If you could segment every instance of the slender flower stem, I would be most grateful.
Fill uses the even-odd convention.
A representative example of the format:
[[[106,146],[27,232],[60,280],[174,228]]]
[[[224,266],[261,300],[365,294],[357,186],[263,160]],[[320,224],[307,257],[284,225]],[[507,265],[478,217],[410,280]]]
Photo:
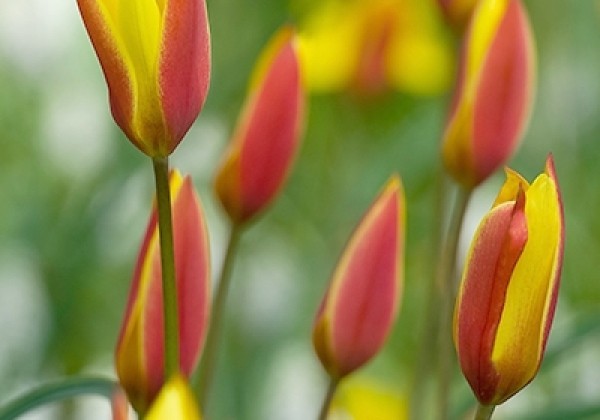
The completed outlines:
[[[425,305],[425,316],[418,348],[413,374],[411,390],[411,397],[409,419],[416,420],[423,418],[422,412],[426,387],[433,365],[431,361],[437,346],[439,310],[441,293],[438,288],[437,277],[439,273],[432,269],[428,276]],[[445,177],[443,168],[439,167],[436,174],[433,221],[432,244],[430,258],[434,260],[439,258],[441,254],[445,216],[446,203],[448,194],[448,184]]]
[[[477,410],[477,411],[474,417],[474,420],[487,420],[491,419],[493,413],[495,408],[495,405],[487,405],[479,404]]]
[[[223,328],[223,319],[226,302],[231,282],[231,275],[234,261],[234,257],[241,233],[241,226],[236,224],[231,227],[226,253],[221,272],[213,305],[211,320],[205,345],[201,362],[196,390],[198,399],[202,408],[206,411],[208,398],[214,375],[214,371],[217,363],[218,348]]]
[[[161,258],[162,278],[164,325],[165,355],[165,379],[179,370],[179,335],[178,300],[175,269],[173,231],[171,209],[171,199],[169,183],[169,169],[168,158],[154,158],[153,163],[155,178],[159,234]]]
[[[96,395],[104,397],[110,401],[118,385],[115,381],[102,378],[79,377],[77,378],[71,378],[48,384],[43,385],[31,390],[0,408],[0,420],[11,420],[17,418],[29,411],[46,404],[55,402],[82,395]]]
[[[318,420],[326,420],[332,400],[336,390],[339,383],[339,379],[331,378],[331,379],[322,404],[319,415]]]
[[[459,188],[444,243],[438,267],[438,276],[441,306],[439,322],[439,362],[438,419],[444,419],[448,418],[449,397],[453,363],[452,328],[452,315],[457,286],[456,275],[456,261],[461,229],[468,204],[470,200],[472,189]]]

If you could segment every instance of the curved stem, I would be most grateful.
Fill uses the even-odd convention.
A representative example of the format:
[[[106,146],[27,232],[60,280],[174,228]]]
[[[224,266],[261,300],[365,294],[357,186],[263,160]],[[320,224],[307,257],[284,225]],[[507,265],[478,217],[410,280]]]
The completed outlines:
[[[439,362],[438,419],[448,419],[450,384],[452,378],[453,356],[452,334],[453,304],[455,298],[457,286],[456,275],[456,263],[457,253],[464,216],[473,190],[460,187],[458,191],[443,248],[442,247],[437,276],[439,283],[440,296],[439,341]]]
[[[491,419],[493,413],[495,408],[495,405],[487,405],[479,404],[476,413],[474,417],[474,420],[487,420]]]
[[[0,420],[9,420],[14,419],[24,414],[29,411],[46,404],[56,402],[80,395],[98,395],[106,398],[110,401],[118,384],[112,380],[100,378],[81,377],[79,378],[72,378],[53,383],[43,385],[31,390],[0,408]]]
[[[224,312],[231,282],[231,276],[235,254],[241,233],[241,227],[235,223],[231,229],[226,252],[214,300],[210,324],[199,371],[196,390],[198,399],[203,410],[206,410],[207,402],[210,389],[211,388],[215,369],[217,362],[218,349],[223,327],[222,328]]]
[[[331,378],[330,382],[321,407],[319,415],[318,420],[326,420],[332,400],[336,390],[339,383],[339,379]]]
[[[173,231],[171,209],[171,199],[169,183],[169,169],[168,158],[153,158],[153,163],[155,178],[156,194],[161,260],[163,301],[165,354],[165,379],[179,370],[179,335],[178,300],[175,269]]]

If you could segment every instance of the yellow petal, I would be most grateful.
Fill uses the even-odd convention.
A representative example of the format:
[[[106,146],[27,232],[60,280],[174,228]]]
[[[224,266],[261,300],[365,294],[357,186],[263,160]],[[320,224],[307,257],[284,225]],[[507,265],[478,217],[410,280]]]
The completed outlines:
[[[166,384],[158,395],[145,418],[147,420],[201,420],[199,408],[194,396],[185,379],[180,375],[174,375]]]

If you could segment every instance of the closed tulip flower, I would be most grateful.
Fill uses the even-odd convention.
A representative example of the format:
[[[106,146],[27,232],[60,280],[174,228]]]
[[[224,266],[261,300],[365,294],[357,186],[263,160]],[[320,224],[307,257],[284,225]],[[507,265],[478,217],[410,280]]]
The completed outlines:
[[[313,329],[313,342],[315,350],[324,367],[334,380],[342,378],[355,370],[371,359],[382,347],[393,325],[399,308],[403,281],[404,224],[405,210],[403,191],[399,177],[393,177],[373,203],[354,232],[337,265],[327,292],[318,311]]]
[[[164,383],[164,327],[159,237],[156,208],[151,216],[135,269],[126,310],[116,350],[116,367],[119,380],[134,408],[143,414]],[[172,172],[170,178],[173,224],[175,263],[178,302],[180,371],[183,375],[190,375],[197,363],[205,336],[210,304],[210,261],[206,227],[198,198],[189,177],[182,178],[177,172]]]
[[[216,176],[215,187],[217,195],[233,223],[243,223],[262,211],[276,196],[285,183],[301,143],[301,131],[303,127],[305,102],[295,35],[291,29],[285,28],[276,35],[267,47],[259,60],[250,85],[250,89],[231,141]]]
[[[165,157],[172,153],[187,132],[203,106],[208,89],[210,66],[210,42],[205,0],[130,0],[124,1],[102,0],[78,0],[79,9],[97,55],[107,83],[112,114],[116,122],[135,146],[150,157]]]
[[[529,117],[534,89],[534,55],[533,38],[525,9],[520,0],[481,0],[474,11],[469,28],[465,36],[459,72],[451,110],[444,134],[442,147],[444,164],[451,175],[466,188],[473,188],[486,179],[495,171],[507,162],[517,148]]]
[[[532,380],[540,367],[554,314],[559,286],[563,256],[564,236],[563,207],[553,161],[549,156],[544,173],[536,178],[531,185],[515,172],[507,170],[508,179],[502,188],[494,205],[479,225],[469,251],[455,309],[454,329],[455,343],[461,368],[475,395],[482,405],[491,406],[500,404],[515,394]]]
[[[200,411],[194,396],[184,376],[180,375],[175,375],[164,385],[150,409],[145,419],[150,420],[201,420]]]

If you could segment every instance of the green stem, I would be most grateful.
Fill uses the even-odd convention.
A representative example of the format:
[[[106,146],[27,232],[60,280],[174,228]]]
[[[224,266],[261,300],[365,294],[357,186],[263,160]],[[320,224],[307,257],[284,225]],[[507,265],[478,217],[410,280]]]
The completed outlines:
[[[43,385],[31,390],[0,408],[0,420],[12,420],[24,414],[29,411],[46,404],[55,402],[82,395],[98,395],[111,400],[116,388],[118,384],[112,380],[100,378],[78,377],[80,378],[72,378],[53,383]]]
[[[236,224],[231,227],[226,253],[221,272],[213,305],[210,324],[199,371],[196,390],[198,399],[203,410],[206,410],[207,402],[212,383],[217,362],[218,349],[221,335],[223,330],[223,318],[228,294],[231,282],[231,275],[234,261],[234,257],[241,233],[241,227]]]
[[[164,327],[165,353],[165,379],[179,370],[179,335],[178,302],[175,268],[173,232],[171,209],[171,199],[169,183],[169,169],[168,158],[154,158],[153,163],[155,178],[159,234],[161,258],[163,299]]]
[[[487,405],[479,404],[476,412],[474,418],[474,420],[487,420],[491,419],[493,413],[495,408],[495,405]]]
[[[339,379],[332,378],[328,386],[320,411],[319,415],[318,420],[326,420],[332,400],[336,390],[339,383]]]
[[[436,339],[438,335],[438,326],[440,299],[437,277],[439,273],[432,269],[428,276],[425,304],[425,318],[421,333],[412,381],[409,419],[416,420],[423,418],[422,412],[426,387],[433,366],[432,361],[436,344]],[[443,167],[439,167],[436,174],[433,221],[432,244],[431,260],[439,259],[441,254],[442,235],[445,217],[445,212],[448,193],[448,184],[445,180]]]
[[[438,267],[438,286],[441,293],[440,298],[441,306],[439,322],[439,364],[438,413],[439,419],[448,419],[450,386],[453,369],[453,359],[452,330],[453,308],[457,287],[456,274],[456,263],[457,253],[464,216],[472,193],[472,189],[459,188],[448,228]]]

